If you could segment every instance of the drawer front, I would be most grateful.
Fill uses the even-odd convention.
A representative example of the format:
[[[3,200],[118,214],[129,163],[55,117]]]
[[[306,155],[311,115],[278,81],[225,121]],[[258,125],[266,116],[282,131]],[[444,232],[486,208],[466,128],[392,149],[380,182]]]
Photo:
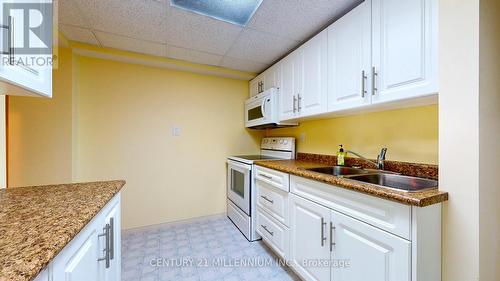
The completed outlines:
[[[297,195],[311,200],[317,203],[342,213],[358,219],[369,224],[411,241],[410,235],[411,221],[411,207],[401,204],[383,199],[373,197],[368,195],[327,184],[292,175],[290,181],[290,186],[291,192]]]
[[[282,190],[274,187],[266,182],[260,180],[256,180],[257,194],[257,205],[264,209],[273,217],[284,225],[289,226],[289,193]]]
[[[289,188],[290,178],[289,174],[270,169],[258,166],[256,166],[255,173],[255,179],[258,180],[262,181],[271,185],[286,192],[289,192]]]
[[[257,210],[257,232],[261,235],[264,242],[271,247],[278,256],[285,259],[289,256],[289,229],[285,226],[274,219],[266,213],[266,211],[259,207]]]

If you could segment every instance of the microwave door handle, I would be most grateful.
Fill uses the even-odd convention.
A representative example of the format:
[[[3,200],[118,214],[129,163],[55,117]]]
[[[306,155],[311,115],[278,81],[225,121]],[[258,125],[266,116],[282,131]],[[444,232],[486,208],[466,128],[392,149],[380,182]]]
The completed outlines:
[[[262,104],[261,109],[262,107],[262,112],[264,117],[266,117],[266,102],[267,98],[264,98]]]

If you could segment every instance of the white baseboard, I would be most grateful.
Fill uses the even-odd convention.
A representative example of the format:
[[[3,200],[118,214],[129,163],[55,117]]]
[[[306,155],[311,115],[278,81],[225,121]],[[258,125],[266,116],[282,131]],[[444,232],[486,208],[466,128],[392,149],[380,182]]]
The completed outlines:
[[[209,219],[215,219],[224,217],[228,217],[226,212],[222,213],[204,216],[185,219],[169,222],[157,224],[138,227],[125,229],[122,230],[122,233],[130,233],[146,231],[164,227],[167,226],[179,225],[192,223]]]

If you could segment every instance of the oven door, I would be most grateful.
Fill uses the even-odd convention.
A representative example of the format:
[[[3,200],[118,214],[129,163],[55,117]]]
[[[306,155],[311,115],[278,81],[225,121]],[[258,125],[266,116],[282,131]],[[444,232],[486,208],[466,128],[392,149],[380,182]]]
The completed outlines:
[[[228,166],[227,175],[227,195],[229,199],[243,211],[250,216],[250,199],[251,177],[251,169],[252,165],[240,163],[232,160],[227,161]]]
[[[272,117],[272,99],[268,94],[253,100],[247,101],[245,105],[245,127],[252,127],[260,125],[272,123],[273,122]]]

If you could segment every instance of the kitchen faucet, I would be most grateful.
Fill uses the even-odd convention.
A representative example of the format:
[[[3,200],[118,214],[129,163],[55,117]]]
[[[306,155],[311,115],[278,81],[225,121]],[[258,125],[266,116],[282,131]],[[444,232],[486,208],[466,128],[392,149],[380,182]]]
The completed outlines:
[[[384,165],[385,157],[387,150],[387,148],[382,148],[380,153],[377,157],[377,161],[376,162],[369,159],[355,152],[350,150],[346,150],[347,153],[351,153],[368,162],[371,163],[377,167],[377,169],[382,170],[384,169]]]

